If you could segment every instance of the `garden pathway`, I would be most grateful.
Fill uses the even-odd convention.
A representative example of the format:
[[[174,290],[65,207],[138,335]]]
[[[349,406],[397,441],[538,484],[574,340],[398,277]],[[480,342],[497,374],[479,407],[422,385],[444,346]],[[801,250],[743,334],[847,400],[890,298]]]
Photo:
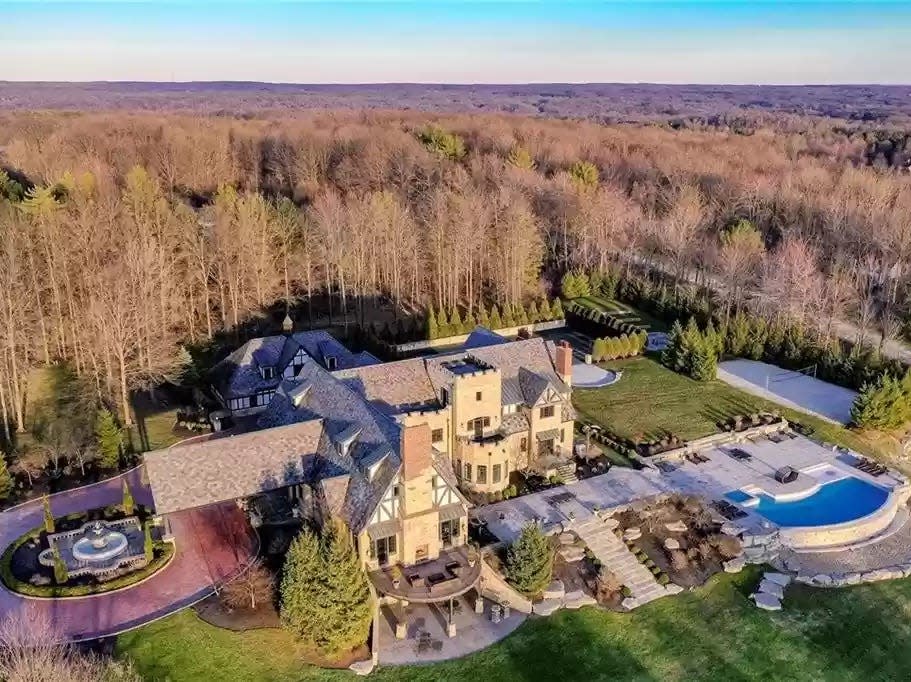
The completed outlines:
[[[43,614],[65,635],[74,640],[88,640],[128,630],[173,613],[211,594],[217,585],[227,582],[246,568],[257,549],[256,537],[249,528],[244,515],[232,502],[173,514],[168,517],[175,542],[175,555],[169,564],[144,582],[117,592],[72,599],[47,599],[29,598],[10,591],[0,583],[0,619],[10,616],[28,618]],[[141,479],[141,469],[137,469],[86,487],[62,492],[49,497],[54,516],[59,516],[120,503],[122,499],[122,480],[127,478],[137,504],[152,506],[152,496],[149,488]],[[0,550],[4,550],[15,540],[43,523],[43,502],[39,498],[0,513]]]
[[[586,544],[596,557],[616,576],[619,581],[631,591],[632,600],[623,602],[631,608],[653,601],[668,594],[665,588],[657,582],[654,575],[638,561],[622,540],[618,539],[611,528],[598,516],[595,515],[571,527]]]

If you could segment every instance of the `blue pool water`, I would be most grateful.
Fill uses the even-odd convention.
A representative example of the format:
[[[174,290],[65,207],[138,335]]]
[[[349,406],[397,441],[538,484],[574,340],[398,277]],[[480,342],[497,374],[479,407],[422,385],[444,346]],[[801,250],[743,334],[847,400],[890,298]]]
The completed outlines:
[[[769,520],[783,527],[821,526],[846,522],[861,518],[875,511],[885,503],[889,494],[887,490],[852,476],[823,484],[817,492],[803,499],[792,501],[778,501],[761,493],[757,494],[759,504],[751,508]],[[744,495],[742,491],[738,490],[725,495],[736,502],[744,500],[731,498]]]

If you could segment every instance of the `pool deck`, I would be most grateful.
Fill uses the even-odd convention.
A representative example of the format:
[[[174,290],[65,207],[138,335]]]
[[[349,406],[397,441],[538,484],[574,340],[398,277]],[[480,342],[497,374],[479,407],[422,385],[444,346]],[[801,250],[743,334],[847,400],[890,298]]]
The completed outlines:
[[[905,486],[907,482],[892,472],[873,477],[853,467],[856,456],[842,450],[827,448],[812,440],[799,436],[776,443],[764,437],[702,451],[701,455],[708,458],[708,462],[697,464],[687,461],[677,464],[675,469],[664,474],[677,489],[713,499],[725,499],[725,493],[744,488],[751,492],[759,490],[779,500],[799,499],[813,493],[823,483],[850,475],[878,486],[892,490]],[[756,531],[771,529],[775,525],[749,507],[742,507],[748,517],[736,521],[739,526]],[[775,471],[784,466],[789,466],[801,473],[792,483],[780,483],[774,479]],[[727,454],[734,448],[747,452],[752,456],[749,460],[738,460]]]

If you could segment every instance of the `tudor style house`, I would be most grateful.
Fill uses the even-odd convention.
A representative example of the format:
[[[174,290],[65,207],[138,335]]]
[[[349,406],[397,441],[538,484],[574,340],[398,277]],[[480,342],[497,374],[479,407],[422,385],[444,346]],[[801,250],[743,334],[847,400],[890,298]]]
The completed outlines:
[[[270,337],[246,343],[216,368],[214,384],[227,409],[247,416],[243,424],[145,455],[146,468],[159,515],[227,500],[246,501],[277,494],[318,525],[330,516],[344,519],[353,534],[362,560],[381,594],[409,601],[441,601],[471,589],[481,573],[466,554],[468,502],[463,492],[504,490],[515,471],[547,472],[571,459],[574,414],[570,402],[572,351],[568,345],[555,346],[539,338],[511,342],[483,329],[469,339],[469,348],[442,355],[381,364],[368,354],[354,354],[322,332]],[[395,584],[387,567],[404,566],[405,586]],[[269,391],[269,396],[252,404],[230,402]]]

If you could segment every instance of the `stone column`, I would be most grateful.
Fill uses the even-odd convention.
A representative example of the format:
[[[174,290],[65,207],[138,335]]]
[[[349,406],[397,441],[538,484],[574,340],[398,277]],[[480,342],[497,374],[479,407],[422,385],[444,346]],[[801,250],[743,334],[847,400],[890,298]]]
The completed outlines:
[[[476,614],[484,614],[484,599],[478,591],[477,596],[475,603],[475,610],[474,608]]]
[[[453,611],[454,607],[452,597],[449,600],[448,622],[447,629],[447,633],[450,638],[454,638],[457,633],[456,625],[453,621]]]
[[[403,640],[407,638],[407,619],[405,609],[407,602],[401,599],[394,610],[396,620],[395,633],[396,639]]]

